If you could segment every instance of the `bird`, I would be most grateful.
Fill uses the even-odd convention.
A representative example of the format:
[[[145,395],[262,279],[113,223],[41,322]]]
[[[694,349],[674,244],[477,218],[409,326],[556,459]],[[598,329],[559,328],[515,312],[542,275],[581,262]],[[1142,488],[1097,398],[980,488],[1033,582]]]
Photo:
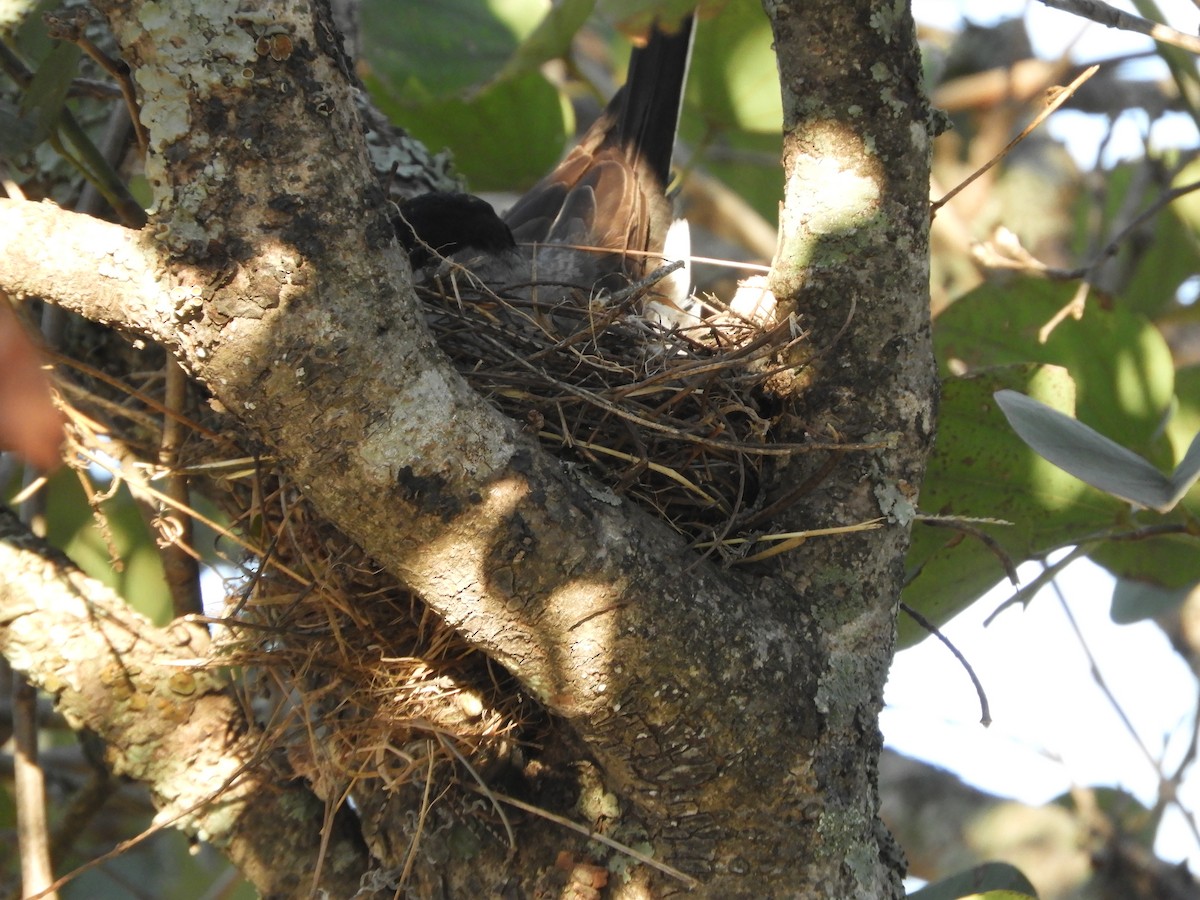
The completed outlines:
[[[686,225],[675,221],[668,191],[675,142],[695,27],[693,13],[671,30],[657,22],[643,45],[633,47],[626,81],[601,114],[559,164],[499,216],[487,202],[468,194],[424,194],[401,203],[397,231],[415,266],[431,261],[430,250],[457,259],[472,256],[478,264],[474,269],[489,286],[508,277],[515,283],[580,286],[591,294],[616,291],[662,266],[665,257],[684,259],[690,254]],[[675,273],[657,285],[643,312],[668,328],[698,323],[698,305],[690,296],[690,273]]]
[[[401,215],[393,218],[393,226],[409,257],[412,268],[418,270],[441,256],[448,256],[467,248],[494,254],[516,253],[517,247],[511,229],[498,216],[491,204],[479,197],[461,192],[430,192],[404,200],[399,207]]]

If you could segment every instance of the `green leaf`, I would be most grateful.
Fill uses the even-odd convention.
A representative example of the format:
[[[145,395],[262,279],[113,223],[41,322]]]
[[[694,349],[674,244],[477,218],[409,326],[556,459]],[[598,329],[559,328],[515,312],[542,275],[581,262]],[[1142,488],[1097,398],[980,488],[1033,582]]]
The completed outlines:
[[[388,4],[375,0],[364,5],[364,81],[380,108],[395,122],[433,149],[450,148],[458,170],[467,176],[473,191],[518,190],[529,185],[557,163],[575,127],[570,107],[537,67],[543,60],[567,49],[575,27],[591,9],[591,0],[572,0],[553,9],[547,16],[544,0],[511,0],[485,5],[472,0],[454,0],[438,4]]]
[[[1134,541],[1114,541],[1103,544],[1089,554],[1090,559],[1117,577],[1133,579],[1168,589],[1183,587],[1200,579],[1200,557],[1195,536],[1184,533]],[[1176,520],[1183,518],[1178,510],[1173,515]]]
[[[487,5],[474,0],[443,0],[437,3],[393,3],[382,0],[367,0],[362,7],[363,57],[369,67],[367,77],[387,86],[394,98],[404,103],[419,99],[446,99],[491,82],[507,65],[521,43],[538,25],[546,11],[545,0],[505,0]],[[417,98],[403,95],[408,84],[420,84],[424,96]],[[488,134],[481,130],[476,136]]]
[[[1015,867],[1007,863],[989,862],[930,884],[909,895],[910,900],[957,900],[961,898],[978,896],[992,900],[1036,900],[1037,895],[1032,883]]]
[[[171,601],[155,542],[127,488],[122,487],[111,497],[100,504],[101,517],[93,515],[76,473],[65,468],[53,475],[47,488],[47,540],[62,549],[82,571],[115,590],[135,608],[159,624],[171,619]]]
[[[1060,410],[1070,411],[1074,404],[1074,382],[1063,368],[1028,364],[987,370],[968,377],[946,379],[943,384],[938,441],[930,460],[920,502],[922,512],[935,516],[998,519],[1012,524],[965,523],[984,537],[975,536],[947,522],[944,526],[916,523],[907,562],[913,577],[904,592],[904,601],[936,625],[944,623],[1005,577],[1001,553],[1015,564],[1113,526],[1128,516],[1129,505],[1090,487],[1038,456],[1012,431],[993,398],[995,390],[1015,388]],[[912,646],[928,635],[908,617],[901,616],[898,623],[898,647]]]
[[[782,108],[777,67],[769,21],[756,4],[727,3],[714,18],[703,20],[697,29],[694,56],[689,74],[689,93],[695,102],[693,108],[701,113],[707,128],[721,134],[734,130],[768,135],[778,140],[782,130]],[[778,166],[778,155],[772,162]]]
[[[680,133],[682,141],[694,149],[706,172],[726,185],[736,185],[737,194],[773,225],[778,215],[778,203],[783,191],[783,173],[779,162],[782,146],[782,109],[777,69],[769,23],[757,4],[725,3],[714,17],[702,16],[698,24]]]
[[[469,100],[454,98],[402,106],[381,92],[376,94],[380,107],[394,120],[432,148],[449,147],[454,153],[456,168],[468,177],[472,190],[478,191],[519,189],[532,183],[555,165],[563,152],[569,132],[571,117],[557,90],[537,71],[495,84]],[[368,78],[368,87],[377,88]]]
[[[550,60],[564,57],[569,54],[573,38],[594,10],[596,0],[563,0],[551,8],[532,33],[522,41],[516,52],[498,75],[498,79],[512,77],[535,69]]]
[[[1159,536],[1144,540],[1107,543],[1090,553],[1091,559],[1119,577],[1170,590],[1186,587],[1200,580],[1200,558],[1195,537],[1185,533]],[[1176,402],[1165,430],[1172,450],[1170,461],[1181,457],[1200,428],[1200,368],[1185,368],[1175,373]],[[1177,509],[1168,520],[1183,523],[1200,509],[1200,487],[1193,486],[1181,503],[1182,509]]]
[[[11,157],[29,151],[44,139],[45,135],[40,132],[37,123],[21,115],[17,106],[5,99],[0,98],[0,157]]]
[[[69,89],[76,74],[81,51],[77,45],[66,42],[56,42],[47,56],[43,59],[21,99],[21,114],[34,123],[39,141],[45,139],[55,127],[62,113]]]
[[[944,331],[934,338],[944,370],[961,367],[976,374],[944,381],[939,436],[921,495],[921,508],[926,514],[1003,519],[1013,525],[977,524],[978,535],[917,523],[907,563],[914,576],[905,591],[905,602],[936,624],[942,624],[1004,578],[1000,553],[1016,564],[1061,547],[1136,527],[1127,504],[1086,485],[1036,455],[1011,431],[987,390],[1020,389],[1066,414],[1075,410],[1076,375],[1081,372],[1090,391],[1089,416],[1122,443],[1152,454],[1156,464],[1173,465],[1176,453],[1160,432],[1162,412],[1169,405],[1172,374],[1170,355],[1156,330],[1138,316],[1089,308],[1082,322],[1064,321],[1047,344],[1037,345],[1035,332],[1067,299],[1065,293],[1019,282],[1020,291],[1006,293],[991,287],[970,294],[938,319]],[[1089,555],[1115,575],[1174,589],[1200,580],[1200,558],[1193,536],[1178,533],[1144,540],[1105,542]],[[1066,361],[1072,370],[1029,364],[986,369],[1023,355]],[[899,647],[911,646],[927,635],[913,622],[902,616],[898,624]],[[1181,403],[1181,421],[1194,437],[1200,411]],[[1180,384],[1195,398],[1200,375],[1187,374]],[[1188,514],[1179,509],[1162,523],[1182,522]],[[1197,491],[1193,488],[1183,504],[1195,504]],[[1176,446],[1182,444],[1177,428],[1170,429]],[[1080,384],[1079,415],[1083,418],[1084,403]]]
[[[1172,447],[1174,457],[1179,458],[1189,446],[1193,436],[1200,431],[1200,367],[1189,367],[1175,371],[1175,389],[1176,393],[1171,415],[1166,426],[1166,433]],[[1195,508],[1200,507],[1200,489],[1194,486],[1185,502]]]
[[[1037,453],[1060,468],[1096,488],[1141,507],[1166,513],[1173,509],[1200,476],[1200,433],[1195,437],[1183,459],[1170,476],[1166,476],[1142,458],[1079,421],[1020,393],[1002,389],[995,394],[995,399],[1016,433]]]
[[[1116,302],[1129,311],[1155,318],[1178,308],[1177,293],[1182,283],[1200,271],[1200,255],[1195,237],[1182,227],[1173,204],[1156,217],[1151,235],[1146,238],[1146,245],[1128,283],[1124,285]]]
[[[1077,386],[1077,418],[1161,467],[1174,465],[1174,456],[1159,428],[1173,397],[1174,363],[1169,349],[1158,330],[1144,318],[1120,308],[1106,309],[1091,302],[1079,321],[1069,318],[1058,324],[1044,345],[1038,341],[1038,331],[1070,301],[1076,288],[1037,279],[1019,279],[1007,285],[986,284],[959,299],[937,319],[934,337],[936,352],[944,373],[970,371],[990,366],[1035,362],[1065,366]]]
[[[1130,624],[1160,615],[1180,606],[1197,585],[1191,584],[1181,588],[1170,589],[1127,579],[1118,579],[1112,596],[1111,617],[1116,624]]]

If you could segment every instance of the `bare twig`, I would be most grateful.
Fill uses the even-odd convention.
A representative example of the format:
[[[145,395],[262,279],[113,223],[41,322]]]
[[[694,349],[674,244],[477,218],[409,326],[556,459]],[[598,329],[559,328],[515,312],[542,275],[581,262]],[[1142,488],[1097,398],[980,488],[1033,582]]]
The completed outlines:
[[[48,14],[44,17],[48,33],[53,38],[74,43],[114,79],[126,104],[141,153],[144,157],[148,147],[148,137],[145,126],[141,123],[135,91],[128,68],[116,62],[87,37],[85,29],[90,20],[90,12],[82,7],[63,14]]]
[[[967,673],[975,688],[980,703],[981,715],[980,722],[985,728],[991,725],[990,707],[982,683],[965,657],[953,643],[949,641],[933,623],[914,609],[901,601],[900,608],[914,620],[920,626],[943,643],[959,662]]]
[[[698,880],[648,855],[573,821],[500,792],[490,791],[488,796],[513,807],[551,821],[614,849],[681,882],[691,888],[697,888],[701,886]],[[470,789],[483,793],[476,785],[466,785]]]
[[[1020,584],[1016,566],[1011,556],[994,537],[975,525],[982,520],[972,520],[961,517],[948,517],[922,514],[917,516],[917,521],[930,526],[948,528],[958,531],[977,540],[996,556],[1010,582],[1015,586]],[[987,524],[1003,524],[1008,525],[1012,523],[988,519]]]
[[[1158,778],[1161,793],[1170,795],[1170,799],[1178,806],[1191,830],[1194,839],[1200,842],[1200,831],[1194,818],[1174,794],[1172,786],[1176,781],[1167,774],[1160,759],[1155,756],[1142,738],[1105,679],[1098,662],[1079,626],[1057,580],[1050,582],[1056,597],[1081,648],[1088,660],[1090,672],[1095,683]],[[1189,753],[1194,752],[1194,738],[1193,746]]]
[[[1071,300],[1066,304],[1045,324],[1038,330],[1038,342],[1042,344],[1046,343],[1056,327],[1068,317],[1081,320],[1086,307],[1086,300],[1090,290],[1090,282],[1083,280],[1079,285]]]
[[[1027,604],[1041,589],[1049,584],[1069,565],[1076,560],[1085,556],[1095,548],[1091,545],[1081,543],[1056,563],[1046,566],[1036,579],[1016,592],[1013,596],[999,605],[984,621],[984,627],[989,626],[1001,612],[1018,603]]]
[[[1125,12],[1099,0],[1040,0],[1044,5],[1070,13],[1108,27],[1147,35],[1157,41],[1179,47],[1193,54],[1200,54],[1200,37],[1184,33],[1165,25]]]
[[[37,759],[36,689],[18,673],[14,673],[13,697],[14,741],[14,786],[23,897],[42,892],[45,897],[58,896],[49,890],[54,881],[45,803],[44,773]]]
[[[175,616],[201,613],[203,609],[200,592],[198,554],[192,549],[193,539],[192,519],[185,511],[190,508],[188,478],[178,470],[179,453],[184,435],[182,424],[188,388],[188,377],[180,365],[171,357],[165,364],[165,404],[176,414],[164,416],[158,453],[158,461],[165,471],[165,492],[174,502],[170,511],[160,507],[155,517],[166,582],[170,591]]]
[[[1020,143],[1042,124],[1046,119],[1060,107],[1089,79],[1099,70],[1099,66],[1090,66],[1066,87],[1056,92],[1043,109],[1027,127],[990,160],[951,190],[939,200],[931,204],[930,215],[931,219],[936,215],[939,209],[955,196],[997,164]]]

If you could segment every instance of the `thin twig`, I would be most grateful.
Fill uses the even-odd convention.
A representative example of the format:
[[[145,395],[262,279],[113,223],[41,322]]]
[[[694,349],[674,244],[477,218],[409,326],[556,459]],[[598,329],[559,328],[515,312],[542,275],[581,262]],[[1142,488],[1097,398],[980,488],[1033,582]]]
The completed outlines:
[[[129,69],[117,63],[87,37],[85,29],[90,20],[90,13],[85,9],[79,8],[62,14],[46,14],[44,18],[48,33],[52,38],[68,41],[75,44],[115,80],[125,102],[135,133],[141,154],[144,158],[148,148],[148,133],[141,121],[135,91]]]
[[[510,855],[516,851],[516,836],[510,821],[498,802],[502,798],[492,790],[474,767],[455,745],[453,735],[447,736],[442,729],[434,728],[434,733],[443,747],[455,756],[471,775],[475,782],[474,788],[490,801],[504,827],[508,841]]]
[[[931,220],[937,214],[938,210],[959,193],[997,164],[1059,108],[1089,79],[1099,70],[1099,66],[1093,65],[1084,71],[1066,87],[1058,91],[1042,110],[1026,128],[1003,148],[991,159],[937,201],[931,204],[930,213]]]
[[[746,558],[734,560],[734,564],[757,562],[796,548],[810,538],[848,534],[878,529],[884,526],[885,519],[881,517],[864,522],[843,526],[836,526],[793,532],[772,534],[750,537],[728,538],[718,541],[701,542],[693,545],[700,550],[718,545],[723,546],[752,545],[758,543],[775,542],[775,546]]]
[[[690,888],[697,888],[702,885],[697,879],[648,855],[597,832],[590,828],[541,808],[496,791],[490,791],[489,796],[513,807],[540,817],[581,834],[591,840],[599,842],[648,866],[676,879]],[[463,785],[479,793],[483,793],[476,785]]]
[[[177,414],[164,416],[158,453],[158,462],[165,472],[165,493],[175,501],[175,511],[168,511],[160,507],[156,512],[155,523],[160,534],[159,545],[167,585],[172,599],[173,611],[176,617],[201,613],[203,609],[200,590],[198,556],[192,548],[193,532],[191,515],[174,512],[191,507],[188,478],[178,469],[179,455],[184,436],[181,420],[188,393],[188,376],[176,360],[168,357],[165,366],[165,404]]]
[[[1020,583],[1016,565],[1011,556],[996,539],[982,529],[975,527],[974,522],[982,521],[986,524],[999,524],[1010,525],[1011,523],[993,520],[974,520],[958,517],[935,516],[923,514],[918,514],[917,521],[930,526],[948,528],[961,532],[979,541],[997,558],[1011,584],[1016,585]]]
[[[17,843],[19,851],[23,897],[43,891],[43,896],[53,897],[53,868],[50,856],[50,841],[46,811],[44,773],[38,761],[36,710],[37,691],[21,674],[13,671],[13,698],[14,788],[17,817]]]
[[[427,817],[432,805],[431,796],[434,779],[434,755],[431,751],[427,756],[427,769],[420,810],[416,824],[413,830],[413,835],[406,853],[401,873],[397,879],[396,897],[400,897],[404,887],[408,882],[416,861],[416,857],[426,825]]]
[[[1194,811],[1179,800],[1178,789],[1183,781],[1185,774],[1195,761],[1200,750],[1200,698],[1198,698],[1193,714],[1192,732],[1188,747],[1175,770],[1166,783],[1160,785],[1160,798],[1175,805],[1187,824],[1195,842],[1200,845],[1200,825],[1198,825]]]
[[[901,609],[930,634],[937,638],[950,651],[963,667],[975,688],[980,704],[981,714],[980,723],[985,727],[989,727],[991,723],[990,708],[983,686],[972,667],[958,648],[944,636],[938,627],[916,610],[901,601],[899,605]]]
[[[1090,282],[1085,280],[1079,284],[1070,301],[1052,316],[1038,331],[1038,344],[1046,344],[1055,328],[1069,317],[1077,320],[1081,320],[1086,307],[1086,300],[1091,288]]]
[[[1179,47],[1193,54],[1200,54],[1200,38],[1184,33],[1165,25],[1128,13],[1099,0],[1040,0],[1044,5],[1063,11],[1108,27],[1147,35],[1157,41]]]
[[[1066,567],[1078,559],[1085,556],[1095,548],[1091,545],[1081,543],[1056,563],[1045,566],[1037,578],[1029,584],[1017,591],[1007,600],[999,605],[984,621],[984,627],[989,626],[998,616],[1002,612],[1010,607],[1019,603],[1026,604],[1044,587],[1051,583]]]
[[[1160,762],[1145,743],[1108,684],[1101,670],[1098,662],[1080,628],[1057,580],[1051,581],[1051,586],[1068,623],[1088,661],[1090,673],[1095,683],[1142,754],[1158,777],[1160,785],[1166,785],[1169,779]],[[1191,822],[1194,835],[1200,841],[1200,833],[1195,832],[1195,822]]]

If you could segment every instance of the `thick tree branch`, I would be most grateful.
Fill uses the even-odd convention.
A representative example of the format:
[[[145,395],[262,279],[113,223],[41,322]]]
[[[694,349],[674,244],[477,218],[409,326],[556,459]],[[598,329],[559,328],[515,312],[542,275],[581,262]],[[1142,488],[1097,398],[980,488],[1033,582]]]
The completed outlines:
[[[855,522],[882,512],[900,527],[910,524],[933,435],[938,390],[930,338],[927,205],[930,147],[927,106],[911,16],[901,5],[823,0],[806,4],[801,15],[792,4],[763,0],[772,24],[783,92],[785,199],[771,284],[776,296],[796,309],[821,350],[792,384],[797,426],[809,435],[891,436],[896,446],[886,453],[845,456],[827,479],[786,513],[794,526],[821,516],[831,524]],[[874,824],[876,767],[881,741],[876,724],[891,655],[896,604],[903,580],[909,528],[893,527],[877,533],[855,535],[824,548],[810,543],[780,561],[783,579],[795,584],[815,576],[825,588],[812,594],[813,614],[824,636],[817,680],[817,706],[828,710],[813,761],[818,793],[825,799],[822,833],[836,832],[846,840],[823,843],[813,868],[836,873],[840,854],[854,855],[853,875],[842,868],[839,896],[882,896],[899,892],[895,846]],[[812,460],[795,456],[778,474],[783,485],[803,482],[815,468]]]
[[[30,297],[44,298],[95,322],[149,337],[168,345],[175,339],[175,328],[167,269],[157,263],[150,237],[143,232],[132,230],[82,214],[67,212],[52,204],[0,199],[0,233],[13,236],[0,259],[0,286],[15,299]]]
[[[142,782],[149,788],[161,818],[225,851],[267,898],[305,896],[313,886],[314,861],[319,855],[325,808],[304,786],[277,784],[277,769],[260,755],[259,738],[249,732],[240,707],[218,676],[198,663],[209,656],[208,636],[201,627],[180,622],[160,631],[100,583],[83,575],[63,556],[30,534],[8,508],[0,508],[0,652],[30,681],[56,698],[57,708],[74,728],[91,730],[107,743],[107,761],[114,773]],[[368,863],[363,843],[347,827],[344,812],[335,818],[319,884],[333,896],[352,896]]]

